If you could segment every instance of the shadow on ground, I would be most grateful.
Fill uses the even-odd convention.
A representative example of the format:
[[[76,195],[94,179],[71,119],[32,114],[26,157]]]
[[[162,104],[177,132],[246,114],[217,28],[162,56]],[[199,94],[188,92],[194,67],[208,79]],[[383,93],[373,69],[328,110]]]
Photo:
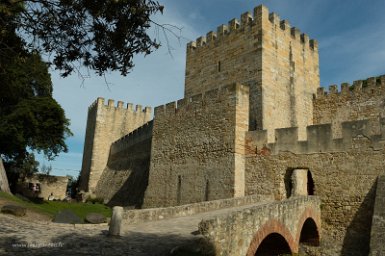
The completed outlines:
[[[195,237],[191,236],[185,238],[177,235],[148,234],[137,232],[131,232],[127,236],[121,237],[116,237],[108,236],[107,229],[99,234],[92,237],[86,235],[73,234],[69,234],[56,237],[46,244],[28,244],[11,236],[0,240],[0,255],[37,255],[41,256],[56,255],[108,255],[163,256],[209,256],[214,255],[213,251],[213,246],[200,236]]]

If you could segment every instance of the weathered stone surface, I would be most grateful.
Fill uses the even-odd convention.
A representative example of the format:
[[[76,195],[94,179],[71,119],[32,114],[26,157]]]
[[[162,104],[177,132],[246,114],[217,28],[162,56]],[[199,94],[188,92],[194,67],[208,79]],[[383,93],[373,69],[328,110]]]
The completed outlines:
[[[3,165],[2,159],[0,157],[0,191],[6,192],[7,193],[11,193],[9,186],[8,180],[7,177],[6,172]]]
[[[209,92],[204,95],[197,95],[191,98],[157,107],[155,111],[149,181],[145,196],[144,207],[149,208],[153,207],[178,205],[237,196],[243,196],[244,192],[244,135],[248,128],[248,112],[249,92],[248,87],[238,84],[231,84]]]
[[[380,133],[381,127],[378,122],[378,119],[385,117],[385,114],[383,105],[385,90],[385,76],[380,76],[382,77],[371,78],[361,81],[355,81],[351,87],[348,83],[341,84],[341,92],[333,91],[333,90],[326,94],[322,87],[313,102],[314,114],[314,124],[332,123],[333,136],[336,138],[340,138],[342,133],[342,127],[341,123],[345,121],[363,120],[365,119],[369,120],[368,127],[370,131],[369,135],[378,134]]]
[[[185,87],[185,98],[216,88],[221,84],[227,84],[235,81],[250,86],[250,125],[252,130],[267,129],[269,142],[274,142],[274,129],[288,127],[298,127],[300,139],[305,139],[306,126],[312,124],[313,107],[312,102],[313,96],[320,85],[318,47],[314,40],[310,41],[307,35],[301,35],[297,28],[294,33],[290,30],[290,26],[286,21],[286,26],[281,26],[279,18],[276,14],[272,20],[268,9],[264,6],[257,6],[254,11],[254,16],[252,22],[245,22],[235,27],[233,22],[229,31],[221,29],[215,39],[204,44],[199,44],[197,39],[196,47],[187,47]]]
[[[103,197],[117,204],[144,207],[172,206],[209,200],[255,194],[273,196],[278,200],[286,199],[294,187],[294,194],[303,195],[307,189],[303,177],[290,182],[293,169],[309,170],[314,180],[314,192],[322,199],[322,219],[328,240],[316,253],[322,255],[367,255],[369,251],[370,230],[374,203],[375,178],[385,171],[385,115],[384,108],[385,76],[354,83],[353,87],[343,83],[340,93],[334,85],[325,93],[319,82],[318,44],[285,21],[281,21],[278,15],[269,13],[267,7],[259,6],[254,9],[254,15],[243,14],[240,22],[234,19],[227,25],[219,26],[217,32],[209,32],[206,37],[201,37],[187,46],[185,98],[156,108],[151,132],[144,124],[151,118],[146,114],[139,114],[113,107],[112,101],[106,107],[102,98],[90,107],[87,125],[86,142],[82,171],[82,184],[88,184],[92,191],[97,183],[96,191]],[[145,212],[148,219],[169,216],[180,212],[175,207],[175,212],[158,209]],[[136,128],[136,132],[125,135]],[[124,137],[111,145],[112,141]],[[235,82],[235,86],[225,86]]]
[[[95,189],[95,193],[96,197],[103,198],[108,205],[113,206],[132,206],[138,208],[142,206],[144,198],[144,194],[148,184],[151,147],[153,122],[149,122],[132,133],[116,141],[112,144],[107,165],[103,172]]]
[[[116,207],[113,207],[113,214],[110,223],[109,234],[113,236],[117,236],[121,235],[122,222],[123,216],[123,207],[118,206],[114,206]]]
[[[272,195],[251,195],[251,196],[232,198],[202,202],[197,203],[178,206],[171,207],[157,208],[153,208],[137,210],[132,210],[126,207],[122,216],[122,220],[121,224],[122,226],[143,222],[154,221],[173,218],[188,216],[200,213],[235,207],[266,202],[273,201],[274,199]]]
[[[24,195],[24,196],[32,198],[36,197],[41,198],[45,200],[53,199],[58,200],[62,200],[66,198],[67,194],[67,187],[69,179],[67,176],[57,176],[38,174],[36,174],[29,177],[26,177],[25,181],[19,184],[18,185],[18,191]],[[36,192],[31,189],[29,185],[31,183],[39,186],[39,191]]]
[[[373,214],[371,230],[370,245],[370,251],[369,255],[374,256],[385,255],[385,197],[385,176],[380,175],[377,180],[376,193]]]
[[[95,213],[90,213],[86,215],[85,220],[87,223],[96,224],[104,223],[108,220],[106,218],[103,214]]]
[[[11,214],[20,217],[24,216],[26,214],[27,210],[25,207],[14,205],[5,205],[1,208],[1,212],[7,214]]]
[[[332,245],[339,255],[367,255],[369,248],[371,222],[374,204],[375,186],[377,176],[383,173],[385,166],[385,152],[368,149],[346,152],[324,152],[298,155],[290,152],[282,152],[276,155],[265,156],[261,155],[250,156],[246,158],[246,194],[273,193],[276,199],[286,199],[290,188],[291,168],[306,168],[311,172],[314,183],[314,193],[322,199],[322,215],[323,227],[326,233],[334,239]],[[325,251],[331,249],[325,247]]]
[[[127,107],[123,106],[124,103],[119,101],[116,107],[114,104],[114,100],[108,100],[108,105],[105,105],[104,98],[99,98],[90,107],[88,112],[87,127],[85,139],[85,146],[81,173],[80,178],[80,190],[89,191],[93,192],[106,166],[110,150],[111,144],[123,136],[128,134],[149,121],[151,118],[151,108],[146,106],[143,110],[141,105],[137,105],[134,110],[132,104],[127,104]]]
[[[57,223],[76,224],[80,224],[85,222],[79,217],[71,211],[67,209],[65,209],[57,213],[53,220],[53,222]]]

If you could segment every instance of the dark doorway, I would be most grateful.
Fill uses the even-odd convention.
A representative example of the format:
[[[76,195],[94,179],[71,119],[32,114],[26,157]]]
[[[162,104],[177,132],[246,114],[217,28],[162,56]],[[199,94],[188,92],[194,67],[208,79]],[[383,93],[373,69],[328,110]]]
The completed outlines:
[[[304,222],[304,224],[301,231],[300,239],[300,243],[313,246],[319,246],[319,235],[316,224],[313,219],[309,218]]]
[[[289,246],[287,242],[283,236],[277,233],[272,233],[265,238],[259,246],[255,254],[257,256],[275,256],[288,254],[291,255],[291,251]]]
[[[308,195],[314,195],[315,189],[314,180],[313,180],[311,172],[308,169],[307,180],[307,187]]]
[[[292,187],[292,183],[291,179],[294,169],[295,168],[288,168],[286,171],[284,178],[284,182],[286,193],[286,198],[289,198],[291,195]]]

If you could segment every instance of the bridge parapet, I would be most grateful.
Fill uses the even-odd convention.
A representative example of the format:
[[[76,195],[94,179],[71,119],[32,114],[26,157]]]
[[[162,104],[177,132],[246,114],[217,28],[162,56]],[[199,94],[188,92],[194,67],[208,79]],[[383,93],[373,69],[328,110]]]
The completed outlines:
[[[119,230],[124,231],[128,225],[146,222],[162,220],[166,219],[190,216],[195,214],[229,208],[266,202],[270,202],[274,200],[273,195],[252,195],[243,197],[223,199],[176,206],[172,207],[156,208],[143,209],[139,210],[125,209],[121,207],[116,208],[120,211],[119,218],[112,217],[111,223],[119,226]],[[111,228],[109,232],[112,232]]]
[[[311,218],[314,222],[319,232],[321,227],[320,206],[320,199],[315,196],[302,196],[300,197],[295,197],[282,201],[278,201],[255,206],[242,210],[216,216],[215,218],[204,220],[199,224],[199,230],[214,246],[216,251],[216,255],[254,255],[262,241],[270,234],[277,233],[281,235],[286,241],[289,246],[292,253],[297,253],[298,251],[302,228],[306,220]]]

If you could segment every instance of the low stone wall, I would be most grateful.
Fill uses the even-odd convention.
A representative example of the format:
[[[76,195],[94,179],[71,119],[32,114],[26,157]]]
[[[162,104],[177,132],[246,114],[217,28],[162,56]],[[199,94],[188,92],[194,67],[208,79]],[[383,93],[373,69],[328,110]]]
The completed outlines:
[[[38,174],[31,177],[26,178],[25,182],[19,185],[18,190],[24,195],[30,197],[39,197],[47,200],[51,197],[54,199],[61,200],[65,199],[69,178],[65,176],[52,176],[46,175]],[[31,189],[29,183],[35,184],[39,184],[40,191],[36,192]]]
[[[371,231],[370,244],[370,256],[385,255],[385,236],[384,238],[385,231],[385,207],[384,209],[385,201],[385,176],[379,176],[377,180],[377,184],[375,200]]]
[[[149,221],[153,221],[176,217],[189,216],[195,214],[219,209],[239,206],[261,202],[273,201],[273,196],[259,195],[252,195],[245,197],[235,198],[216,200],[198,203],[188,204],[179,206],[162,208],[152,208],[140,210],[125,210],[123,214],[122,219],[121,225],[125,225]]]

